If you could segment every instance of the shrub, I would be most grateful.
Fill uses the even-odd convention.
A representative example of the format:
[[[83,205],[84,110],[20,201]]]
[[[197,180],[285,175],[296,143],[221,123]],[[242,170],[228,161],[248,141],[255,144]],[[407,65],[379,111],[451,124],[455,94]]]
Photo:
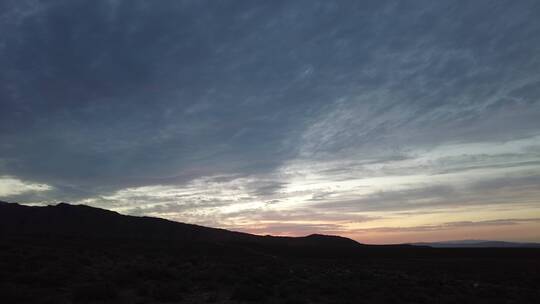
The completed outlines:
[[[171,283],[158,282],[152,286],[151,290],[151,294],[152,298],[158,301],[163,302],[173,302],[182,300],[184,298],[184,294],[185,288],[177,284]]]
[[[264,300],[267,296],[267,290],[259,286],[255,285],[243,285],[236,287],[232,294],[231,299],[240,301],[244,301],[257,302]]]
[[[113,300],[118,297],[118,293],[116,289],[111,284],[99,282],[91,283],[79,286],[74,288],[73,292],[73,296],[74,300],[84,302],[104,301]]]

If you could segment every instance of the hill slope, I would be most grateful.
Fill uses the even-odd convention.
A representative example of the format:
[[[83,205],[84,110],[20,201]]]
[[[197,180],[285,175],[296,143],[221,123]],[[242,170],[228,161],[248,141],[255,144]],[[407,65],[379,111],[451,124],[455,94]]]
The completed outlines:
[[[418,246],[388,246],[362,245],[349,239],[335,236],[313,235],[297,238],[254,235],[173,222],[155,218],[127,216],[101,209],[66,204],[44,207],[31,207],[0,202],[0,294],[3,303],[269,303],[520,303],[536,303],[540,297],[540,248],[434,248]]]
[[[363,246],[355,241],[344,237],[320,235],[316,234],[304,237],[285,237],[263,236],[176,222],[158,218],[148,217],[141,217],[122,215],[116,212],[82,205],[72,205],[65,203],[61,203],[55,206],[35,207],[3,202],[0,205],[0,235],[34,236],[84,238],[95,240],[107,240],[145,242],[160,242],[182,247],[205,246],[220,246],[237,247],[276,252],[312,251],[312,254],[329,252],[351,252]]]

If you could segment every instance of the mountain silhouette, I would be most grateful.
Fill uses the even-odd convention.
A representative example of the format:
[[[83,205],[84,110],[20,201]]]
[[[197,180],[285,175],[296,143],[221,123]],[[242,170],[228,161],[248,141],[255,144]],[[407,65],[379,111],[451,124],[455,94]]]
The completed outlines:
[[[540,248],[438,248],[408,245],[365,245],[344,237],[315,234],[303,237],[262,236],[175,222],[158,218],[129,216],[93,207],[63,203],[53,206],[28,206],[0,201],[0,303],[274,303],[493,303],[536,303],[539,296]]]
[[[471,255],[474,248],[478,250],[475,254],[483,256],[515,255],[515,251],[507,252],[484,250],[486,246],[452,246],[456,247],[473,247],[466,251],[448,251],[442,250],[449,246],[434,246],[428,243],[385,245],[368,245],[359,243],[351,239],[339,236],[316,234],[300,237],[273,236],[269,235],[264,236],[177,222],[153,217],[123,215],[113,211],[82,205],[74,205],[66,203],[44,206],[29,206],[0,201],[0,237],[8,237],[40,239],[69,240],[94,243],[99,247],[102,243],[117,244],[124,246],[162,248],[168,250],[172,248],[186,252],[220,255],[258,255],[312,257],[395,257],[446,256]],[[483,243],[488,245],[494,243]]]
[[[163,219],[148,217],[139,217],[122,215],[116,212],[84,205],[72,205],[64,202],[54,206],[35,207],[3,202],[0,206],[0,232],[15,234],[33,234],[67,236],[80,236],[98,238],[150,239],[161,240],[194,241],[204,240],[209,241],[223,241],[248,239],[253,237],[247,234],[170,221]]]
[[[144,242],[159,242],[173,246],[192,248],[201,248],[240,249],[244,251],[258,251],[274,253],[299,253],[311,255],[330,254],[351,254],[366,246],[345,237],[316,234],[303,237],[262,236],[171,221],[159,218],[122,215],[116,212],[84,205],[74,205],[63,202],[53,206],[27,206],[14,203],[0,202],[0,235],[32,236],[74,238],[83,238],[93,240],[98,240]]]

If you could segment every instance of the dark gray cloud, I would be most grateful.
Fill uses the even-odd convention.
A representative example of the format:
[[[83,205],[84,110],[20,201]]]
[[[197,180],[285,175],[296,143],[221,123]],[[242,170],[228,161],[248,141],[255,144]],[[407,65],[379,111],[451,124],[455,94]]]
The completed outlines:
[[[254,190],[252,190],[253,195],[257,196],[264,197],[270,196],[274,194],[284,187],[286,184],[285,182],[275,181],[264,181],[256,180],[246,185]]]
[[[216,213],[205,213],[204,209],[237,206],[224,213],[244,212],[246,216],[261,206],[242,205],[257,202],[285,211],[314,205],[318,210],[365,211],[393,211],[469,205],[537,204],[537,176],[540,171],[540,26],[538,1],[352,1],[235,1],[53,0],[0,0],[0,198],[25,202],[74,201],[121,208],[127,212],[161,214],[200,211],[201,221],[225,221]],[[319,212],[300,215],[329,222],[337,219]],[[279,212],[265,212],[260,220],[282,219]],[[378,184],[383,177],[393,178],[382,191]],[[443,180],[458,175],[462,182]],[[49,188],[35,188],[36,184],[47,184]]]

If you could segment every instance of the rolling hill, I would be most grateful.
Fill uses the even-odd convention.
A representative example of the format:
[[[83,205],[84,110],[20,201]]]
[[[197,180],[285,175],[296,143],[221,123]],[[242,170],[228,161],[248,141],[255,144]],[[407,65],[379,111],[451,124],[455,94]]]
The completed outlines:
[[[288,237],[262,236],[171,221],[159,218],[122,215],[116,212],[82,205],[73,205],[66,203],[62,203],[52,206],[27,206],[14,203],[1,202],[0,207],[0,235],[15,236],[66,238],[86,239],[96,241],[106,241],[163,244],[188,250],[203,249],[209,251],[217,249],[222,250],[258,251],[272,253],[283,253],[309,255],[342,255],[353,254],[356,250],[366,246],[345,237],[314,234],[303,237]]]
[[[262,236],[175,222],[157,218],[127,216],[114,212],[82,205],[59,204],[54,206],[34,207],[0,201],[0,293],[2,303],[267,303],[516,303],[534,303],[540,296],[540,248],[435,248],[427,246],[397,245],[365,245],[344,237],[313,234],[305,237],[286,237]]]

